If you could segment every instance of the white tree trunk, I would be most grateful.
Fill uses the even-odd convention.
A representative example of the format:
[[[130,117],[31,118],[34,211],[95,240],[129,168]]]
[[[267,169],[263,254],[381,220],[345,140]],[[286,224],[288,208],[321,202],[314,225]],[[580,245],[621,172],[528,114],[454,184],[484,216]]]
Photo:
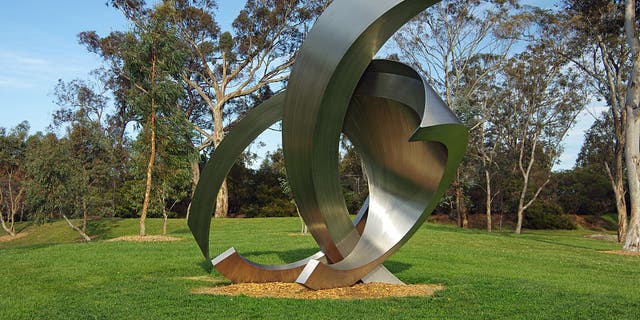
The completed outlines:
[[[67,217],[66,215],[62,214],[62,216],[70,227],[74,230],[78,232],[86,241],[91,241],[91,238],[84,232],[81,229],[74,225],[73,224]]]
[[[624,250],[640,252],[640,152],[640,45],[640,41],[637,37],[636,32],[635,17],[635,0],[626,0],[625,7],[625,31],[627,36],[627,40],[632,50],[633,66],[627,86],[627,93],[625,101],[625,106],[627,114],[626,125],[625,158],[627,166],[627,173],[630,199],[631,219],[629,224],[624,246]]]
[[[491,185],[491,176],[489,171],[485,169],[484,171],[485,173],[486,195],[486,224],[487,230],[488,232],[492,232],[492,210],[491,206],[492,202]]]

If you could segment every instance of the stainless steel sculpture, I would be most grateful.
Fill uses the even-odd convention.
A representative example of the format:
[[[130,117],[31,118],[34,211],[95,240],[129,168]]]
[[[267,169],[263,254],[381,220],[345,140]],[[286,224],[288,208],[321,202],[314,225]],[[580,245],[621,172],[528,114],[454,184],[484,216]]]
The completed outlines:
[[[402,283],[381,264],[412,236],[435,207],[450,184],[466,149],[468,131],[438,96],[413,69],[401,63],[384,60],[372,60],[374,55],[392,34],[412,17],[437,1],[411,0],[335,0],[319,18],[302,46],[285,92],[276,95],[251,111],[241,120],[220,144],[202,173],[194,197],[188,224],[205,257],[209,260],[209,237],[211,217],[219,188],[238,156],[260,133],[279,120],[283,120],[283,148],[288,178],[301,215],[320,248],[318,254],[287,265],[267,266],[254,263],[244,258],[232,248],[213,259],[212,263],[220,273],[235,282],[297,282],[313,289],[349,286],[359,281]],[[354,222],[350,220],[339,183],[338,162],[338,146],[341,132],[347,135],[360,154],[368,180],[370,195]]]

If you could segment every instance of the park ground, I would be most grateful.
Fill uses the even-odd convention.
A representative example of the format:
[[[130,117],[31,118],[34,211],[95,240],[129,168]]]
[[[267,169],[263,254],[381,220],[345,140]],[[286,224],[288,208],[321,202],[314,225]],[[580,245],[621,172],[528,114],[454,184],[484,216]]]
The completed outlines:
[[[442,284],[446,288],[431,297],[392,298],[375,300],[316,300],[261,298],[196,294],[198,288],[228,284],[218,273],[209,273],[209,265],[202,257],[183,219],[169,220],[169,235],[183,240],[170,242],[134,242],[106,240],[137,233],[137,219],[103,219],[90,222],[89,234],[96,236],[90,243],[79,242],[77,234],[62,222],[41,225],[21,224],[17,227],[24,236],[10,241],[0,241],[0,319],[346,319],[638,319],[640,315],[640,256],[628,256],[606,253],[621,248],[618,243],[585,237],[602,232],[585,229],[566,231],[527,231],[519,236],[506,231],[489,233],[479,230],[462,230],[450,225],[426,224],[384,265],[406,283]],[[300,236],[298,218],[217,219],[213,221],[212,253],[219,253],[231,246],[255,261],[263,263],[290,262],[314,253],[318,249],[310,235]],[[147,230],[153,234],[161,231],[161,220],[149,219]]]

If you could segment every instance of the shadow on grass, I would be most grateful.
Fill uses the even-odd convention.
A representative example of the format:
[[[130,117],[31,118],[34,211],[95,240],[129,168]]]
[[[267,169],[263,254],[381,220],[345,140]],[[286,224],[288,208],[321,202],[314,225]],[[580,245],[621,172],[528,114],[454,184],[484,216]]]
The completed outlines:
[[[118,227],[120,219],[97,219],[88,221],[87,228],[87,234],[98,239],[105,239],[114,238],[115,236],[109,233],[112,229]]]
[[[390,261],[388,260],[382,264],[392,273],[396,274],[409,269],[413,266],[411,264],[395,261]]]
[[[537,242],[555,246],[565,247],[579,249],[596,250],[597,248],[593,246],[572,244],[560,242],[560,240],[565,239],[575,239],[577,236],[569,234],[563,235],[560,234],[556,235],[550,235],[542,233],[527,232],[520,235],[511,233],[503,235],[504,237]],[[549,237],[554,239],[548,239],[536,238],[539,237]]]

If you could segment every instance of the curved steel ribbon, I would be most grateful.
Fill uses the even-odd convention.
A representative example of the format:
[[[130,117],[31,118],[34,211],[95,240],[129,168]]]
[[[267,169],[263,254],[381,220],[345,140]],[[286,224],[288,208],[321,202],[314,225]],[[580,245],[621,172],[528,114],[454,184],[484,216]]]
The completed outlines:
[[[314,289],[351,285],[360,280],[366,281],[401,282],[380,265],[413,235],[433,209],[450,184],[466,149],[467,130],[436,94],[412,68],[396,62],[371,59],[393,33],[409,19],[436,1],[400,0],[375,1],[365,0],[347,1],[334,1],[317,21],[304,43],[292,72],[286,92],[273,97],[247,114],[220,144],[204,170],[195,193],[188,223],[205,257],[209,258],[209,228],[217,191],[236,158],[257,135],[282,117],[285,164],[290,184],[301,215],[321,250],[318,254],[291,264],[282,266],[264,266],[247,261],[232,248],[212,261],[220,272],[235,282],[296,281]],[[355,226],[349,218],[339,182],[338,167],[338,145],[341,131],[347,135],[361,155],[370,190],[367,218],[362,209]]]

